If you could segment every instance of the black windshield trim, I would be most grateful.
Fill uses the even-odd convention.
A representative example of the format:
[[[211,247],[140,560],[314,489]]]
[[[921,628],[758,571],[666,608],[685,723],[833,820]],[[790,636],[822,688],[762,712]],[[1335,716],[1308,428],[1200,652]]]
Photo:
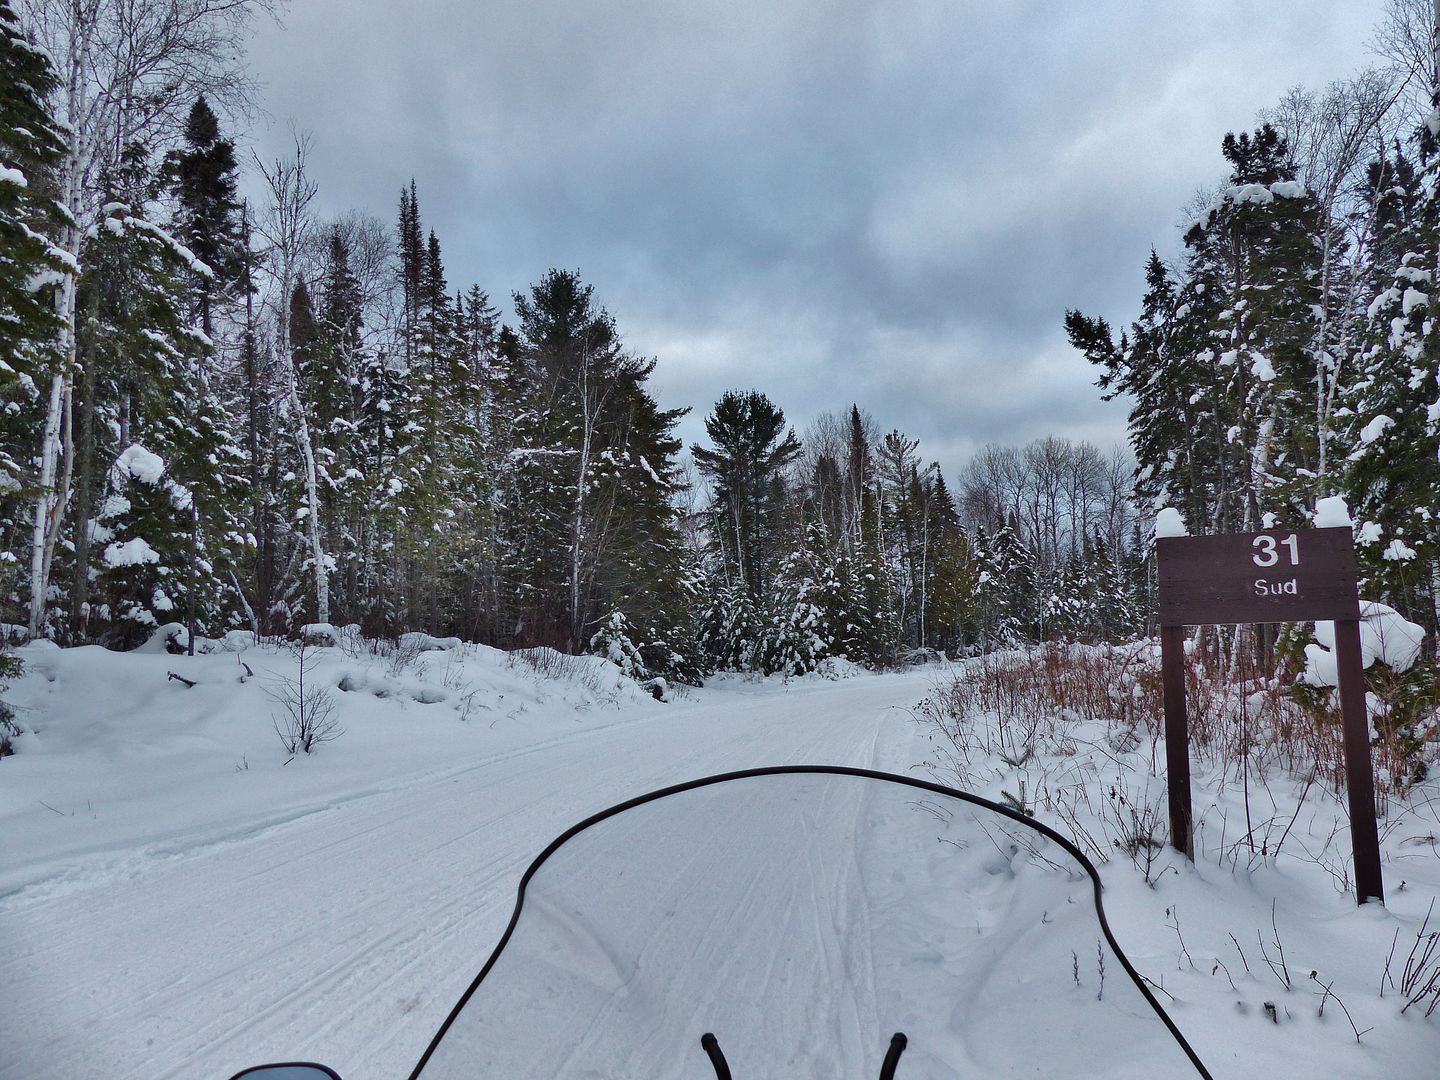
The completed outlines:
[[[718,774],[671,786],[629,799],[584,819],[555,838],[528,867],[520,881],[512,917],[490,957],[444,1021],[410,1075],[409,1080],[419,1080],[422,1071],[451,1026],[496,963],[512,935],[520,917],[528,884],[536,872],[557,849],[586,829],[613,816],[655,800],[707,786],[749,778],[780,775],[839,775],[891,782],[952,797],[986,809],[1036,831],[1062,846],[1084,869],[1091,879],[1097,917],[1105,938],[1124,970],[1188,1057],[1201,1077],[1213,1080],[1211,1073],[1124,953],[1110,928],[1103,905],[1101,880],[1095,865],[1073,842],[1045,823],[973,794],[928,781],[880,771],[834,765],[793,765],[768,767]]]

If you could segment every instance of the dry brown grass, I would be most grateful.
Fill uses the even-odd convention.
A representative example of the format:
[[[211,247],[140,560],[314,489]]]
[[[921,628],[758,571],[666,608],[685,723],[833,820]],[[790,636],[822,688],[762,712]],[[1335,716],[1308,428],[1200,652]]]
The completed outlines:
[[[1028,650],[990,654],[969,662],[956,680],[937,689],[919,708],[920,716],[937,727],[966,762],[981,750],[1013,763],[1035,753],[1063,754],[1077,724],[1100,726],[1112,748],[1135,749],[1148,744],[1156,764],[1163,753],[1163,701],[1157,645],[1146,642],[1117,647],[1051,643]],[[1216,660],[1217,650],[1193,649],[1185,657],[1187,713],[1193,759],[1238,784],[1266,783],[1275,772],[1303,782],[1312,779],[1335,794],[1343,793],[1345,775],[1341,720],[1334,694],[1296,691],[1296,671],[1287,666],[1263,670],[1241,649],[1231,650],[1236,659]],[[1374,744],[1377,790],[1382,797],[1406,794],[1418,775],[1414,740],[1381,728]],[[984,726],[973,723],[982,715],[990,718]],[[1422,754],[1434,750],[1431,743],[1419,749]]]

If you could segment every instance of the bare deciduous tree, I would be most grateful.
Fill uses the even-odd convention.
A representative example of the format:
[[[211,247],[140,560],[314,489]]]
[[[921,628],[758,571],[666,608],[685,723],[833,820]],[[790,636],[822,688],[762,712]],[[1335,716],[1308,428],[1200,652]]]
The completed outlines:
[[[1133,461],[1126,450],[1117,446],[1107,455],[1090,444],[1051,436],[1019,448],[987,445],[969,462],[961,477],[960,511],[972,527],[991,529],[1014,523],[1042,567],[1053,567],[1077,556],[1097,534],[1102,537],[1112,552],[1123,548],[1136,516],[1132,499]]]
[[[1440,72],[1437,67],[1434,27],[1438,15],[1434,0],[1387,0],[1384,14],[1369,44],[1372,51],[1388,62],[1392,78],[1400,89],[1407,123],[1413,127],[1431,108],[1434,89],[1440,80]]]
[[[285,379],[285,397],[304,466],[306,494],[306,525],[315,590],[317,622],[329,623],[329,557],[323,548],[317,465],[307,415],[300,393],[299,377],[289,330],[289,302],[315,228],[310,208],[318,188],[306,173],[306,162],[311,143],[307,136],[295,134],[293,158],[275,160],[269,166],[256,161],[270,192],[271,205],[256,229],[267,243],[268,267],[273,285],[271,299],[275,316],[274,348],[276,361]]]
[[[1396,138],[1405,118],[1399,103],[1407,85],[1392,72],[1368,70],[1350,79],[1334,82],[1321,94],[1298,86],[1289,91],[1277,106],[1260,114],[1284,136],[1294,174],[1316,198],[1320,211],[1321,305],[1311,352],[1315,358],[1315,397],[1318,476],[1328,475],[1330,428],[1345,362],[1355,347],[1354,334],[1360,323],[1353,315],[1366,284],[1362,271],[1375,226],[1374,205],[1365,195],[1365,174],[1370,161],[1385,158],[1385,147]]]

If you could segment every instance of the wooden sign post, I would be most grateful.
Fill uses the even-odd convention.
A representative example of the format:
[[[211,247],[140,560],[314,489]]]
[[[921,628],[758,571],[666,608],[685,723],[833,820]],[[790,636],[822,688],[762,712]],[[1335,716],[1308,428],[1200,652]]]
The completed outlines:
[[[1183,651],[1186,625],[1333,620],[1358,904],[1383,898],[1370,745],[1359,629],[1359,607],[1352,531],[1347,527],[1304,530],[1269,530],[1257,533],[1157,538],[1157,550],[1166,751],[1172,845],[1193,860],[1193,835],[1184,677]]]

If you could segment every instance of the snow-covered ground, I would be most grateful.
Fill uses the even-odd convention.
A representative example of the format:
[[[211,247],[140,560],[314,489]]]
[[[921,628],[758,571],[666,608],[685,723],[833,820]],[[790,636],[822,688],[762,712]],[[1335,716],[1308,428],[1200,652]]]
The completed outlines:
[[[26,730],[19,753],[0,762],[0,987],[0,1076],[17,1080],[225,1078],[246,1064],[301,1058],[325,1061],[350,1080],[404,1077],[491,949],[509,917],[520,873],[549,840],[581,818],[631,796],[680,780],[757,765],[820,762],[905,770],[919,757],[919,734],[904,711],[929,685],[925,674],[780,685],[733,681],[668,704],[654,701],[593,657],[556,681],[484,647],[429,652],[398,660],[320,649],[308,678],[335,688],[344,735],[289,763],[273,728],[270,681],[293,676],[297,663],[288,653],[257,649],[191,657],[38,646],[20,650],[28,670],[8,694]],[[196,681],[193,689],[167,678],[169,671]]]
[[[222,1080],[249,1063],[304,1058],[328,1062],[348,1080],[403,1078],[504,930],[521,872],[553,836],[590,813],[647,790],[716,772],[793,762],[857,765],[925,777],[936,748],[910,710],[945,677],[941,669],[786,683],[725,678],[664,704],[653,700],[602,661],[541,655],[534,663],[475,646],[375,652],[358,643],[310,651],[306,683],[329,690],[343,734],[291,761],[272,726],[277,700],[299,669],[295,654],[269,646],[190,657],[31,645],[20,651],[28,670],[8,694],[26,731],[17,755],[0,762],[0,1076],[10,1080]],[[1439,817],[1421,800],[1392,811],[1384,845],[1389,907],[1355,910],[1321,860],[1290,856],[1235,868],[1212,833],[1195,868],[1160,851],[1147,881],[1124,855],[1103,866],[1111,926],[1217,1076],[1426,1076],[1440,1063],[1440,1013],[1428,1020],[1378,988],[1395,932],[1398,970],[1440,885]],[[1101,801],[1115,754],[1148,755],[1149,746],[1067,755]],[[1312,794],[1294,829],[1314,850],[1343,809]],[[1021,771],[998,760],[971,762],[977,794],[1017,793]],[[1368,1032],[1357,1042],[1334,997],[1322,1003],[1313,969]],[[1291,988],[1261,959],[1259,939],[1274,960],[1279,935]],[[1060,781],[1064,755],[1021,768]],[[1231,793],[1196,807],[1211,831]],[[1141,771],[1116,769],[1135,799]],[[1099,834],[1100,807],[1084,821]]]

